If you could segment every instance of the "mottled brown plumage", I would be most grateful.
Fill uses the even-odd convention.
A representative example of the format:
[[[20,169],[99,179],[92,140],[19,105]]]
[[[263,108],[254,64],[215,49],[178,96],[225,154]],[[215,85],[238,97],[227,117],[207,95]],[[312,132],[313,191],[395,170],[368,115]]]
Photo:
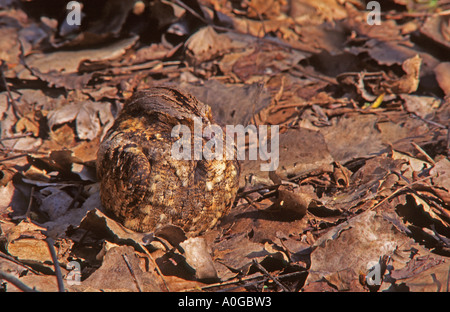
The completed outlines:
[[[194,137],[194,117],[201,117],[203,127],[214,123],[210,107],[198,101],[192,96],[172,88],[156,87],[147,90],[136,92],[124,106],[111,129],[109,130],[100,146],[97,157],[97,170],[101,185],[101,201],[106,210],[111,213],[126,227],[139,232],[148,232],[168,223],[182,227],[190,235],[197,235],[214,226],[217,221],[232,205],[238,188],[239,174],[239,166],[237,160],[176,160],[171,153],[172,144],[180,138],[171,138],[171,132],[174,126],[181,124],[188,126],[191,130],[191,143]],[[202,138],[203,145],[207,139]]]

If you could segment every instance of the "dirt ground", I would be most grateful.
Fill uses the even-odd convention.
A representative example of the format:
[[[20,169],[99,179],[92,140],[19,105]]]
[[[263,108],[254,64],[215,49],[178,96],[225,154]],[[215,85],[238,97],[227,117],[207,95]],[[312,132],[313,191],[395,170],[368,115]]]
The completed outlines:
[[[450,133],[450,2],[442,0],[428,1],[398,0],[375,1],[307,0],[109,0],[87,1],[23,0],[0,0],[0,291],[36,290],[41,291],[186,291],[293,292],[342,291],[359,292],[380,291],[449,292],[450,274]],[[210,231],[189,240],[176,226],[152,233],[138,233],[126,229],[104,211],[100,202],[95,162],[98,146],[126,100],[136,91],[157,85],[177,86],[211,106],[216,121],[222,125],[279,125],[279,164],[275,171],[260,171],[264,159],[241,161],[240,189],[229,213]],[[248,138],[247,147],[257,143]]]

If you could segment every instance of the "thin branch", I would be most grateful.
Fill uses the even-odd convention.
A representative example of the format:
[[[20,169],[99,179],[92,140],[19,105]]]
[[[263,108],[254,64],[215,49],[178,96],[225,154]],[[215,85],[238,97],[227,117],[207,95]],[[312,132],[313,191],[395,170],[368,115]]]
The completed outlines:
[[[0,159],[0,163],[3,162],[15,159],[24,157],[28,156],[28,153],[22,153],[24,154],[20,154],[7,157]]]
[[[212,284],[207,285],[200,288],[200,290],[205,290],[216,287],[228,286],[230,285],[237,284],[250,281],[256,279],[263,279],[257,282],[261,282],[266,281],[267,277],[263,275],[257,275],[259,276],[254,276],[243,278],[236,278],[230,281],[224,282],[220,282]],[[199,290],[196,286],[196,288],[182,290],[182,292],[198,291]]]
[[[255,192],[257,192],[265,190],[271,190],[276,189],[282,184],[277,184],[273,185],[269,185],[262,187],[249,190],[240,192],[237,195],[238,198],[242,198],[242,197],[246,196]]]
[[[51,255],[55,270],[55,272],[57,280],[58,288],[59,292],[65,292],[64,285],[62,277],[62,275],[57,258],[56,252],[54,246],[54,240],[50,237],[46,236],[48,237],[44,240],[46,241]]]
[[[389,12],[385,13],[380,13],[383,15],[388,19],[402,19],[406,17],[426,17],[445,16],[450,15],[450,10],[445,10],[445,11],[430,13],[432,12],[409,12],[393,13]]]
[[[32,186],[31,188],[29,200],[26,213],[25,214],[25,219],[29,220],[30,219],[30,215],[33,201],[33,198],[35,190],[35,186]]]
[[[231,28],[216,25],[208,21],[203,17],[201,16],[191,8],[181,1],[179,0],[173,0],[174,3],[180,6],[190,12],[194,16],[207,25],[219,31],[230,32],[238,34],[250,35],[250,36],[254,37],[263,42],[266,42],[271,44],[275,44],[284,48],[291,49],[298,51],[309,53],[313,53],[318,52],[313,48],[308,47],[310,46],[304,45],[302,49],[301,47],[296,47],[288,43],[280,41],[278,37],[273,40],[269,38],[259,38],[252,35],[248,33],[238,31],[238,30]]]
[[[0,138],[0,141],[10,140],[19,139],[17,138],[22,138],[30,136],[34,135],[33,134],[32,132],[25,132],[27,133],[22,133],[14,134],[10,136]]]
[[[423,178],[410,183],[398,189],[392,193],[388,196],[384,198],[384,199],[374,206],[368,209],[369,210],[373,210],[377,208],[381,205],[386,201],[391,198],[398,193],[406,189],[415,184],[423,181],[429,179],[433,178],[433,176],[428,176],[430,177]]]
[[[449,268],[447,278],[446,292],[449,292],[450,290],[449,285],[450,287],[450,266]]]
[[[29,266],[17,260],[11,256],[7,255],[0,251],[0,258],[2,258],[12,262],[22,267],[36,275],[37,275],[41,274]]]
[[[198,14],[195,10],[191,8],[183,2],[179,0],[174,0],[174,3],[178,5],[189,12],[190,13],[194,16],[200,20],[204,23],[208,25],[212,24],[211,23],[207,21],[204,17]]]
[[[19,289],[25,292],[37,292],[35,289],[31,288],[25,284],[20,281],[19,279],[12,275],[2,271],[0,271],[0,280],[5,280],[10,283],[17,287]]]
[[[268,280],[268,277],[264,275],[257,275],[259,276],[254,276],[242,278],[239,277],[234,279],[230,281],[215,283],[216,284],[211,284],[201,287],[200,290],[206,290],[211,288],[218,287],[227,286],[235,284],[236,285],[252,281],[252,280],[259,279],[258,281],[250,283],[251,284],[246,284],[243,286],[247,286],[256,283],[260,283],[264,282]],[[282,279],[292,277],[299,275],[306,274],[309,272],[307,271],[298,271],[277,276],[277,279]],[[182,292],[198,291],[200,289],[196,288],[194,288],[190,289],[182,290]]]
[[[143,244],[139,244],[141,248],[146,254],[150,259],[155,267],[157,272],[161,279],[164,285],[164,286],[169,293],[170,291],[170,290],[166,282],[162,273],[159,268],[154,259],[148,251]]]
[[[414,142],[411,142],[412,145],[426,158],[428,162],[429,162],[433,165],[435,165],[435,161],[422,149],[419,145]]]
[[[18,153],[22,154],[23,153],[32,154],[36,154],[45,155],[49,153],[47,152],[43,152],[34,150],[26,150],[10,148],[7,148],[3,147],[5,148],[0,148],[1,153],[2,152],[8,153],[12,152],[13,153]]]
[[[290,290],[279,281],[277,277],[272,276],[262,265],[255,260],[253,260],[253,264],[255,264],[260,271],[270,279],[274,281],[284,292],[290,292]]]
[[[123,254],[122,256],[133,278],[135,282],[139,292],[142,292],[142,290],[137,278],[135,274],[133,269],[132,269],[131,265],[128,260],[128,258],[126,254]]]
[[[6,79],[4,75],[4,70],[3,70],[6,64],[7,63],[3,60],[1,60],[0,67],[0,73],[1,79],[3,83],[5,86],[8,96],[8,97],[13,108],[14,116],[15,114],[16,118],[20,119],[23,115],[17,104],[12,96],[10,89],[7,83]]]
[[[426,123],[433,125],[442,129],[448,129],[449,127],[434,121],[426,119],[414,113],[411,113],[411,116],[420,120]]]

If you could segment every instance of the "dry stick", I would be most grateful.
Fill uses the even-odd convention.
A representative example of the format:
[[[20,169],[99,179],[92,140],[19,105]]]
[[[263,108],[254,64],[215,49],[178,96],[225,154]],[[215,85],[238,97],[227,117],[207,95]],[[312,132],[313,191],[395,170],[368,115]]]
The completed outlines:
[[[437,122],[430,120],[424,118],[414,113],[411,113],[411,117],[412,116],[426,123],[433,125],[442,129],[448,129],[449,127]]]
[[[257,284],[266,282],[269,278],[267,276],[263,275],[261,276],[255,277],[252,279],[261,278],[263,279],[261,280],[256,281],[252,282],[248,282],[243,285],[240,286],[242,287],[246,287],[251,286]],[[306,271],[303,271],[299,272],[295,272],[282,275],[277,277],[279,279],[281,279],[298,275],[305,274],[308,272]],[[239,287],[237,286],[233,287],[231,287],[221,290],[226,292],[229,291],[233,291],[234,288]],[[242,281],[244,280],[243,278]]]
[[[64,285],[62,277],[62,275],[57,258],[56,252],[54,248],[54,241],[51,237],[47,236],[48,237],[44,240],[46,241],[51,255],[55,270],[55,272],[57,280],[58,288],[59,292],[65,292]]]
[[[280,282],[279,281],[276,277],[272,276],[262,265],[255,260],[253,260],[253,262],[261,272],[269,278],[273,280],[284,292],[289,292],[290,290]]]
[[[2,162],[15,159],[25,157],[29,155],[27,154],[20,154],[18,155],[17,155],[6,157],[2,159],[0,159],[0,162]]]
[[[28,286],[20,281],[19,279],[12,275],[2,271],[0,271],[0,280],[5,280],[10,283],[17,287],[19,289],[25,292],[36,292],[36,290]]]
[[[257,192],[264,190],[270,190],[278,188],[281,184],[277,184],[275,185],[270,185],[254,189],[246,191],[243,191],[237,194],[237,197],[240,198],[244,197],[252,193]]]
[[[254,203],[256,202],[254,201],[250,198],[247,196],[242,197],[246,200],[249,205],[259,210],[259,209]]]
[[[139,246],[143,249],[146,254],[150,259],[154,265],[156,270],[162,281],[167,291],[170,292],[170,290],[164,278],[162,273],[159,268],[154,259],[142,243],[140,243]]]
[[[133,269],[132,269],[131,265],[128,260],[128,258],[126,254],[123,254],[122,256],[132,276],[134,280],[139,291],[140,292],[142,292],[142,290]]]
[[[403,19],[406,17],[426,17],[443,16],[450,15],[450,10],[446,10],[444,11],[432,13],[428,12],[408,12],[393,14],[388,12],[384,13],[380,13],[387,19]]]
[[[5,61],[1,60],[0,67],[0,75],[3,83],[4,83],[8,96],[8,97],[13,108],[14,116],[15,114],[16,118],[20,119],[23,115],[21,111],[17,105],[10,91],[10,89],[5,78],[3,69],[6,63]]]
[[[12,148],[8,148],[2,147],[4,148],[0,148],[0,151],[10,153],[8,152],[16,153],[20,153],[35,154],[39,154],[44,155],[48,154],[48,152],[44,152],[29,150],[16,149]]]
[[[279,184],[269,185],[262,187],[253,189],[246,191],[239,192],[236,197],[237,199],[239,198],[243,198],[247,200],[246,196],[252,193],[257,192],[264,190],[269,190],[269,191],[262,195],[262,199],[267,198],[273,196],[276,192],[276,191],[283,183]],[[287,182],[291,182],[297,179],[301,179],[309,175],[316,175],[320,173],[324,173],[322,171],[318,172],[313,171],[306,174],[301,174],[293,177],[286,180]],[[252,201],[252,203],[260,201],[259,199],[255,201]]]
[[[376,205],[368,209],[369,210],[374,210],[386,201],[391,198],[398,193],[414,184],[421,182],[425,180],[433,178],[433,176],[428,176],[430,177],[423,178],[410,183],[398,189],[385,198]]]
[[[435,235],[439,240],[441,243],[448,247],[450,247],[450,245],[449,240],[445,238],[437,232],[437,231],[434,224],[430,224],[430,227],[432,231],[433,231]]]
[[[435,161],[418,145],[414,142],[411,142],[412,145],[427,159],[427,161],[434,165],[435,165]]]
[[[263,282],[268,279],[268,277],[264,275],[260,275],[258,276],[254,276],[243,278],[236,278],[233,280],[225,282],[221,282],[204,286],[199,289],[201,290],[205,290],[211,288],[225,286],[246,282],[256,279],[263,279],[258,281],[255,283],[259,283]],[[308,271],[301,271],[297,272],[289,273],[277,276],[278,279],[282,279],[308,273]],[[198,288],[191,288],[193,289],[189,289],[183,290],[183,292],[196,291],[198,291]]]
[[[179,0],[175,0],[174,3],[180,6],[186,10],[194,16],[200,20],[204,23],[209,25],[210,23],[203,17],[198,14],[198,13],[183,2]]]
[[[31,132],[25,132],[27,133],[23,133],[13,134],[13,135],[1,138],[0,137],[0,141],[9,140],[10,140],[26,137],[33,135],[33,133]]]
[[[25,214],[25,219],[29,220],[30,218],[31,209],[32,205],[33,199],[35,188],[33,185],[31,188],[29,201],[26,213]]]
[[[216,25],[208,21],[203,17],[201,16],[186,4],[179,0],[174,0],[175,3],[191,13],[194,16],[200,20],[204,23],[218,31],[230,32],[238,34],[251,35],[249,36],[255,37],[248,33],[243,33],[235,29]],[[315,53],[316,51],[312,48],[306,46],[302,48],[292,46],[291,44],[283,42],[271,40],[268,38],[256,38],[264,42],[275,44],[282,47],[299,51],[310,53]]]
[[[285,109],[289,109],[293,108],[298,109],[302,108],[303,109],[316,105],[321,106],[321,105],[325,106],[330,104],[330,102],[319,102],[309,101],[307,102],[292,103],[284,104],[279,104],[270,108],[269,107],[269,112],[273,113]],[[337,105],[335,104],[341,105],[340,108],[341,106],[346,104],[345,101],[337,100],[338,101],[334,101],[332,105]],[[352,109],[348,112],[353,112],[354,110]]]
[[[414,113],[411,113],[412,116],[424,122],[432,125],[442,129],[446,129],[447,131],[447,156],[449,156],[450,158],[450,127],[448,124],[447,126],[440,123],[436,122],[423,118],[420,116]]]
[[[35,270],[34,269],[10,256],[5,254],[0,251],[0,258],[3,258],[16,264],[22,267],[36,275],[40,275],[40,273]]]
[[[206,285],[201,287],[200,290],[205,290],[211,288],[223,286],[226,286],[249,281],[254,279],[258,279],[262,278],[263,280],[268,278],[266,276],[262,275],[257,275],[259,276],[255,276],[243,278],[235,278],[234,280],[226,282],[220,282],[213,284]],[[181,292],[185,292],[198,291],[199,288],[194,288],[182,290],[181,291]],[[257,282],[261,282],[263,281],[259,281]]]
[[[316,79],[321,80],[325,82],[329,83],[333,85],[339,85],[339,84],[335,78],[332,78],[322,74],[315,72],[311,72],[299,65],[294,65],[293,68],[299,71],[305,75],[308,76],[312,77]],[[293,73],[291,70],[290,73]]]
[[[447,157],[449,157],[450,159],[450,128],[448,129],[447,130]]]
[[[449,267],[447,279],[447,287],[446,292],[449,292],[450,290],[449,288],[450,284],[450,267]]]

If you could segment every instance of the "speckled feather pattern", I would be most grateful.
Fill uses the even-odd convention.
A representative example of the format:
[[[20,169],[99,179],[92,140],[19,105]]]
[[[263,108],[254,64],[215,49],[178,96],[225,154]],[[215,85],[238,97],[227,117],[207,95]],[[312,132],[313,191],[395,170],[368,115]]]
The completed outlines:
[[[197,100],[192,96],[173,88],[157,87],[136,92],[125,105],[101,144],[97,156],[97,171],[101,184],[101,200],[104,208],[126,227],[137,232],[150,232],[165,224],[179,225],[189,236],[197,235],[214,226],[220,217],[230,209],[238,189],[239,181],[239,165],[236,159],[225,160],[176,160],[171,154],[172,145],[179,138],[171,138],[171,132],[174,126],[181,124],[188,126],[191,130],[191,142],[194,142],[194,117],[200,117],[203,127],[214,123],[210,107]]]

